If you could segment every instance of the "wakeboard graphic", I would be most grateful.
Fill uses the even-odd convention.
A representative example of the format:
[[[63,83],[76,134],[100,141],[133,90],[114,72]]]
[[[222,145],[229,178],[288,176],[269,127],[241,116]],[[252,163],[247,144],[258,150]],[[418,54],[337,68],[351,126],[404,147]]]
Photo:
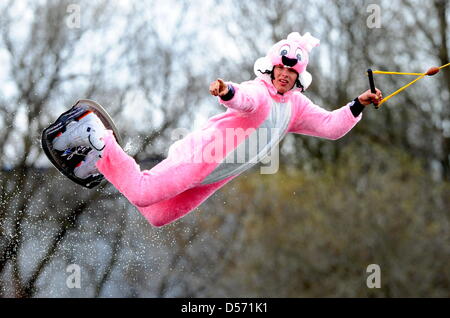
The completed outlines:
[[[61,114],[56,121],[43,130],[41,137],[41,144],[45,154],[53,165],[65,176],[74,182],[84,187],[91,189],[99,185],[104,180],[104,176],[98,171],[84,179],[77,177],[74,173],[75,168],[85,157],[92,149],[91,147],[79,146],[68,148],[62,151],[53,148],[53,141],[59,134],[64,133],[68,124],[73,121],[78,121],[92,111],[101,120],[106,129],[111,129],[118,143],[122,143],[119,133],[111,117],[103,107],[95,101],[86,99],[80,99],[69,110]]]

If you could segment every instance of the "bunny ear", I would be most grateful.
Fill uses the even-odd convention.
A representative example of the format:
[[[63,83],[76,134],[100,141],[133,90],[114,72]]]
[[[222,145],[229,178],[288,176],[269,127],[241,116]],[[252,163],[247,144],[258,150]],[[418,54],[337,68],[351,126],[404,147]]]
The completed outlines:
[[[292,41],[300,41],[302,38],[300,34],[298,33],[300,32],[292,32],[287,36],[287,40]]]
[[[313,48],[319,45],[320,41],[320,40],[314,37],[308,32],[302,36],[300,41],[307,51],[310,52],[312,49]]]

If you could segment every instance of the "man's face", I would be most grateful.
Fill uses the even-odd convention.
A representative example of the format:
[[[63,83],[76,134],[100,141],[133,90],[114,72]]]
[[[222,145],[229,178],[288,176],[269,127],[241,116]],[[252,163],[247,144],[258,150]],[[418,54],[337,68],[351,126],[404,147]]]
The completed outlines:
[[[282,65],[278,65],[274,67],[274,78],[272,82],[276,89],[277,89],[278,93],[283,94],[291,89],[295,84],[296,80],[298,76],[297,72],[293,69],[291,68],[285,67]]]

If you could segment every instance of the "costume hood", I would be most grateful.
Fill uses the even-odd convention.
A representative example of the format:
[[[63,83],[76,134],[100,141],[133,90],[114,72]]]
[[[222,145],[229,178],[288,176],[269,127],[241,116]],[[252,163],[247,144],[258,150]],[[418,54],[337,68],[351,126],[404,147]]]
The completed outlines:
[[[302,36],[297,32],[293,32],[288,35],[287,39],[283,39],[271,47],[266,56],[258,59],[254,65],[254,72],[257,77],[269,82],[271,82],[270,75],[275,65],[282,65],[294,69],[299,75],[298,79],[304,90],[312,83],[312,76],[306,69],[309,59],[309,54],[313,47],[318,46],[320,41],[308,32]],[[295,84],[293,89],[298,89]]]

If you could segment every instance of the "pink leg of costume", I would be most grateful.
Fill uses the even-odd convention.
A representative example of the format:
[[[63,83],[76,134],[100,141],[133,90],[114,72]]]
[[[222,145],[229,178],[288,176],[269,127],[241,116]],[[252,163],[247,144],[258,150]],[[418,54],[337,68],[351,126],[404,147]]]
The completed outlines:
[[[125,153],[110,132],[104,139],[106,145],[102,157],[97,163],[98,170],[141,212],[152,225],[161,226],[171,222],[183,216],[197,207],[218,189],[234,177],[230,177],[212,184],[200,185],[205,176],[205,167],[203,163],[193,163],[177,162],[170,158],[164,160],[150,170],[141,171],[139,166],[134,159]]]
[[[143,214],[150,223],[155,226],[162,226],[174,221],[188,213],[197,207],[202,203],[217,190],[233,178],[234,177],[230,177],[224,180],[208,185],[202,185],[191,188],[167,200],[161,201],[150,206],[141,208],[138,207],[139,211]]]

